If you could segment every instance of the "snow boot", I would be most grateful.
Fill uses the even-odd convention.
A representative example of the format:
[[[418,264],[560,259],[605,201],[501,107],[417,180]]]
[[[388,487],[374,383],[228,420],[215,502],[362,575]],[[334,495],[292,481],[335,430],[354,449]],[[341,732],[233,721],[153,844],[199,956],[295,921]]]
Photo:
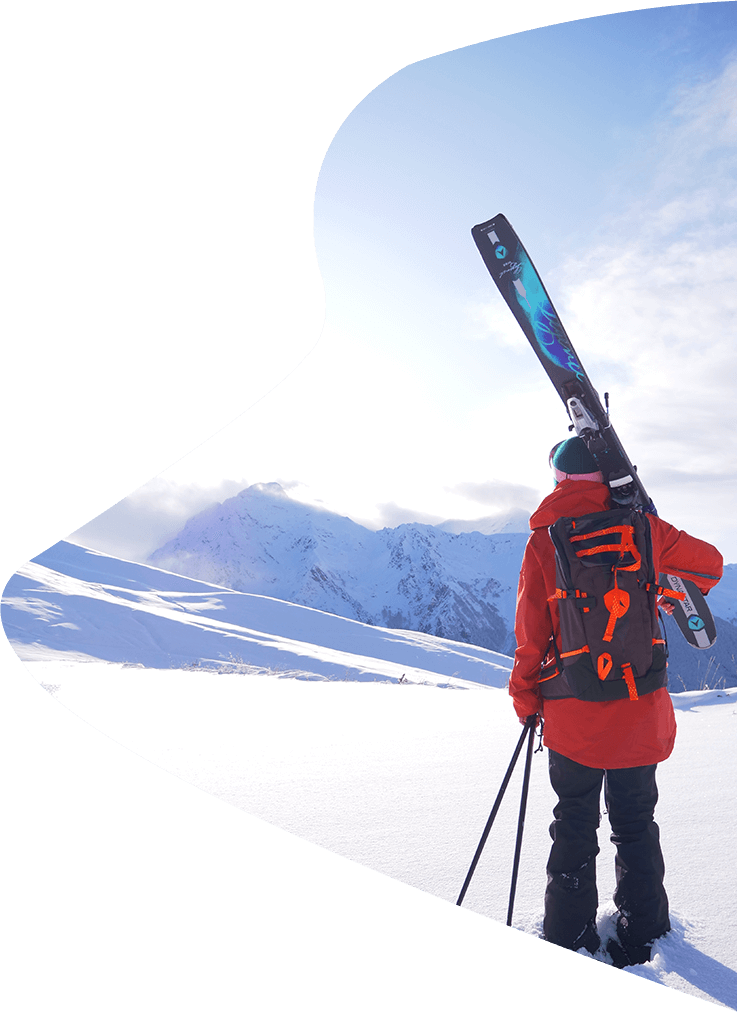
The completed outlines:
[[[582,932],[578,935],[572,943],[566,942],[559,938],[554,939],[546,936],[544,932],[542,936],[544,940],[576,952],[584,949],[593,956],[601,947],[601,942],[596,925],[595,920],[591,919],[586,925]]]
[[[618,937],[607,940],[606,951],[615,967],[621,968],[650,962],[651,956],[652,944],[634,946],[625,944]]]
[[[633,940],[629,915],[620,912],[615,924],[616,935],[608,940],[606,946],[606,951],[612,960],[614,966],[621,968],[650,962],[652,957],[652,948],[655,941],[665,936],[671,929],[670,922],[666,911],[665,920],[665,927],[653,935],[645,942],[639,942],[643,937],[643,932],[639,931],[639,940],[636,932]]]
[[[576,952],[582,948],[586,949],[592,955],[596,953],[600,947],[600,939],[596,925],[593,919],[589,921],[581,935],[575,941],[573,947]]]

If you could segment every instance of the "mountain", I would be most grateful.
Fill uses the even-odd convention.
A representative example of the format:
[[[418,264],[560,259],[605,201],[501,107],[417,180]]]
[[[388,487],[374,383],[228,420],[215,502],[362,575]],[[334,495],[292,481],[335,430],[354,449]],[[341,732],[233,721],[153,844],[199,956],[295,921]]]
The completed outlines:
[[[708,602],[713,614],[737,626],[737,564],[725,564],[723,575],[719,583],[708,594]]]
[[[475,530],[456,534],[438,527],[413,522],[375,532],[328,511],[291,500],[278,484],[257,484],[191,518],[180,533],[148,558],[151,565],[243,592],[265,594],[366,623],[390,628],[410,629],[507,653],[515,647],[512,633],[516,587],[527,534],[515,532],[483,534]],[[519,516],[506,516],[502,526],[519,525]]]
[[[417,631],[510,654],[515,650],[513,625],[518,575],[527,538],[525,511],[512,510],[500,517],[473,522],[451,521],[435,526],[411,523],[374,532],[324,509],[292,500],[277,483],[253,485],[227,501],[215,504],[187,522],[181,533],[150,556],[151,565],[246,593],[264,594],[372,625]],[[699,652],[686,645],[671,618],[666,621],[671,653],[670,666],[671,688],[677,690],[737,685],[737,565],[726,566],[723,581],[708,596],[720,635],[711,649]]]

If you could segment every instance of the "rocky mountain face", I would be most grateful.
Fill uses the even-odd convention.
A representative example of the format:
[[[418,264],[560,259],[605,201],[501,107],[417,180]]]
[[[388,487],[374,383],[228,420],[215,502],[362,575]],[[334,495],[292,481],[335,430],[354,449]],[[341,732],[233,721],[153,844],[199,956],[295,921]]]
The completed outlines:
[[[522,528],[526,515],[505,520],[501,533],[483,534],[478,531],[455,532],[415,522],[375,532],[328,511],[294,501],[277,484],[253,485],[227,501],[209,508],[187,522],[180,534],[149,556],[151,565],[241,591],[263,594],[378,626],[416,630],[509,653],[515,649],[512,631],[517,581],[527,535]]]

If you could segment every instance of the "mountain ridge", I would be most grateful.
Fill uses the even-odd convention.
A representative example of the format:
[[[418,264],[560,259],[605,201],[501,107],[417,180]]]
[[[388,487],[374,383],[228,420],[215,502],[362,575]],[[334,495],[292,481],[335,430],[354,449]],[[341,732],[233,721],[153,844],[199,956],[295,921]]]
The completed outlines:
[[[527,534],[514,531],[490,535],[471,530],[456,534],[437,526],[410,522],[375,532],[328,510],[291,500],[281,487],[271,482],[250,487],[188,520],[179,534],[149,556],[149,564],[243,592],[266,594],[374,625],[415,630],[508,653],[513,647],[513,602]]]
[[[513,529],[527,517],[522,510],[511,510],[503,518],[487,518],[491,527],[496,522],[501,529],[493,533],[458,530],[469,522],[450,520],[438,525],[407,523],[374,531],[321,507],[294,501],[277,483],[253,485],[188,520],[179,534],[149,556],[149,564],[196,579],[248,593],[264,594],[372,625],[416,631],[513,655],[516,645],[513,631],[518,575],[528,534]],[[737,684],[737,565],[726,566],[723,581],[709,596],[719,632],[716,644],[707,651],[695,651],[683,643],[672,619],[665,620],[671,647],[671,679],[673,686],[695,687]]]

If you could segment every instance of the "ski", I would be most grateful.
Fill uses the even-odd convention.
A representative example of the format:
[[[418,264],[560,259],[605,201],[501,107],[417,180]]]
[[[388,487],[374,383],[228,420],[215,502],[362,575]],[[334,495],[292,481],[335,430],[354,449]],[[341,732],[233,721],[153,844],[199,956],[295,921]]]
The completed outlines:
[[[707,649],[715,642],[717,635],[715,622],[704,596],[692,582],[684,580],[672,574],[659,574],[660,584],[685,595],[683,600],[677,602],[673,614],[679,628],[689,643],[699,649]]]
[[[565,405],[573,430],[583,439],[603,474],[615,505],[656,513],[655,508],[610,422],[607,394],[605,407],[584,369],[530,257],[506,217],[501,214],[472,228],[472,237],[491,276]],[[703,595],[692,582],[660,574],[660,584],[685,593],[685,600],[675,602],[674,618],[689,644],[699,649],[709,648],[716,638],[715,624]],[[676,588],[673,579],[684,585]]]

